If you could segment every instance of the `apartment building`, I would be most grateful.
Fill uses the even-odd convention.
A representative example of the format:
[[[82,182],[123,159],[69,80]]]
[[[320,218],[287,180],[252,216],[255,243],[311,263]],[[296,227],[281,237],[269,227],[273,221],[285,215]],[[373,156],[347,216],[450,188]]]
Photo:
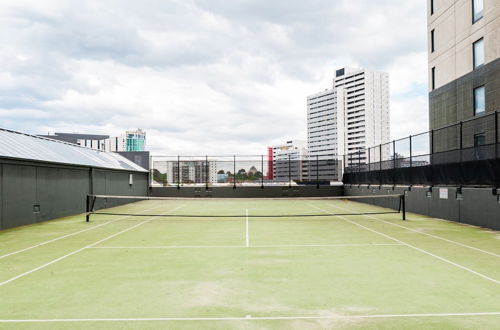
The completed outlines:
[[[461,144],[465,147],[494,142],[494,112],[500,109],[500,6],[498,0],[428,0],[428,44],[429,96],[429,117],[431,131],[461,121],[484,116],[484,120],[477,120],[478,125],[470,125],[462,134]],[[451,130],[436,130],[434,138],[434,152],[444,151],[458,147],[459,132]]]

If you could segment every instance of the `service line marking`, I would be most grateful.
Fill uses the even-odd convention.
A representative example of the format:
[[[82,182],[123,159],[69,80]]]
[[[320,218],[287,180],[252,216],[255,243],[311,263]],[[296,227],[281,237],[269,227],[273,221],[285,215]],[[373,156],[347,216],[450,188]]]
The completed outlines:
[[[420,252],[428,255],[459,268],[467,271],[488,280],[497,284],[500,284],[500,281],[478,272],[471,269],[465,266],[459,264],[437,255],[400,240],[384,233],[379,232],[375,230],[350,220],[342,216],[338,216],[345,221],[372,232],[380,235],[397,242],[407,246]],[[322,211],[329,213],[330,211],[319,208],[312,204],[308,203],[308,205]],[[363,215],[367,217],[377,219],[371,216]]]
[[[85,232],[104,226],[126,218],[128,216],[122,216],[122,217],[115,219],[99,225],[72,233],[61,236],[32,246],[19,250],[3,255],[0,256],[0,259],[14,255],[23,252],[42,246],[51,243],[65,238],[74,236],[79,234]],[[142,211],[140,212],[145,212],[149,211],[158,207],[159,206],[156,206]]]
[[[62,322],[134,322],[157,321],[248,321],[271,320],[314,320],[359,319],[384,318],[417,318],[440,317],[467,317],[490,316],[499,316],[500,312],[478,312],[474,313],[442,313],[398,314],[344,315],[328,315],[306,316],[254,316],[248,315],[241,317],[169,317],[147,318],[85,318],[39,319],[0,319],[0,323],[39,323]]]
[[[155,217],[151,217],[133,226],[127,228],[109,236],[90,244],[53,260],[35,268],[13,277],[0,283],[0,286],[2,286],[18,279],[26,276],[37,271],[47,267],[53,264],[69,257],[94,246],[117,236],[131,230],[136,228],[148,222],[152,221]],[[174,211],[184,206],[185,205],[181,205],[169,211],[171,212]],[[153,208],[157,208],[157,206]]]

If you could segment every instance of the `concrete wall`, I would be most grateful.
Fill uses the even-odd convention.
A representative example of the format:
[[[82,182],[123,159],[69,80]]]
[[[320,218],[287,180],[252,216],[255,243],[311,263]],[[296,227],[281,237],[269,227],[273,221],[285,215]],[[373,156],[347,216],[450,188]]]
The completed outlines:
[[[319,188],[315,186],[292,186],[291,188],[278,186],[268,186],[263,188],[257,187],[238,187],[234,189],[231,187],[210,187],[208,190],[203,187],[182,187],[178,189],[175,187],[153,187],[151,192],[153,196],[166,197],[203,197],[226,198],[258,198],[305,197],[341,196],[343,193],[343,186],[319,186]]]
[[[356,195],[406,194],[406,201],[407,211],[437,218],[459,222],[493,229],[500,230],[500,195],[493,195],[493,188],[462,188],[462,196],[457,198],[457,187],[433,187],[431,191],[429,187],[413,187],[408,191],[409,186],[390,186],[344,185],[345,196]],[[374,199],[366,201],[373,204],[390,208],[397,209],[398,204],[396,200],[381,200]],[[440,189],[446,189],[448,198],[441,198],[440,193]]]
[[[473,70],[473,56],[472,45],[476,41],[484,37],[485,47],[485,64],[490,63],[500,57],[500,40],[500,8],[497,0],[484,0],[484,17],[473,24],[472,17],[472,0],[434,0],[434,15],[428,9],[428,48],[429,70],[429,90],[431,90],[431,68],[436,67],[436,88],[443,86]],[[431,53],[431,39],[430,34],[433,29],[435,33],[435,51]],[[431,0],[427,0],[429,4]]]
[[[0,159],[0,230],[44,221],[59,217],[85,212],[87,194],[93,192],[97,194],[135,195],[147,195],[148,177],[147,173],[99,169],[92,169],[84,167],[60,165],[56,164]],[[129,186],[129,176],[132,172],[134,180],[133,185]]]

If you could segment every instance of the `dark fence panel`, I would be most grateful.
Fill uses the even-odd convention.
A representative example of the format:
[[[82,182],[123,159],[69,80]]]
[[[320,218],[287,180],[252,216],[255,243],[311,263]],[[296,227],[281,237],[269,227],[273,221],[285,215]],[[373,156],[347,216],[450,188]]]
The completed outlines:
[[[359,150],[343,157],[347,160],[342,181],[347,184],[422,184],[433,185],[437,184],[454,185],[484,185],[500,187],[500,138],[500,112],[493,112],[451,125],[363,150]],[[359,155],[368,154],[367,163],[361,163]]]

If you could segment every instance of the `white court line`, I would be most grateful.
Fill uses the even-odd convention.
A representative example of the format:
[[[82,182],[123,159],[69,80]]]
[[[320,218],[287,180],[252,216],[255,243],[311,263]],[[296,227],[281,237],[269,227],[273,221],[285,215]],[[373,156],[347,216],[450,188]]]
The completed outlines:
[[[449,260],[417,247],[386,234],[382,233],[370,228],[357,223],[346,218],[342,216],[338,216],[342,219],[357,226],[380,235],[397,242],[407,246],[420,252],[426,254],[449,264],[467,271],[488,280],[497,284],[500,284],[500,281],[478,272],[459,264]],[[317,209],[322,210],[327,213],[330,213],[330,211],[325,210],[315,206],[316,205],[309,204],[308,205]],[[371,218],[373,217],[366,215],[363,215]]]
[[[368,216],[371,218],[376,220],[380,222],[383,222],[390,225],[395,226],[417,233],[435,238],[464,247],[471,249],[500,258],[500,255],[492,252],[487,251],[474,247],[455,241],[451,240],[435,235],[427,233],[412,229],[408,227],[393,223],[384,220],[373,216]],[[351,212],[351,210],[344,208],[340,206],[334,206],[337,208],[347,211]],[[426,220],[431,220],[434,218],[429,218]],[[448,221],[446,222],[450,222],[454,223],[452,221]],[[411,219],[414,220],[416,219]],[[476,227],[478,226],[473,226]]]
[[[134,322],[157,321],[245,321],[274,320],[331,320],[354,319],[389,318],[405,318],[450,317],[460,317],[495,316],[499,316],[500,312],[477,312],[475,313],[437,313],[403,314],[385,314],[351,315],[329,315],[307,316],[252,316],[248,315],[244,317],[180,317],[136,318],[78,318],[56,319],[0,319],[0,323],[39,323],[62,322]]]
[[[246,247],[249,247],[249,224],[248,209],[245,210],[246,227]]]
[[[0,287],[11,282],[35,272],[64,259],[68,257],[76,254],[84,250],[94,246],[117,236],[121,234],[136,228],[152,220],[156,217],[151,217],[135,225],[97,241],[79,249],[67,254],[62,256],[42,265],[4,281],[0,283]],[[170,212],[174,211],[184,206],[182,205],[168,211]],[[160,206],[154,207],[156,208]]]
[[[0,256],[0,259],[33,249],[53,242],[69,237],[77,235],[84,232],[92,230],[123,219],[127,217],[128,216],[124,216],[114,220],[98,225],[76,232],[64,235],[60,237],[56,238],[37,244],[33,246],[29,247],[19,250],[3,255]],[[156,206],[142,211],[140,212],[146,212],[158,207],[160,206]]]
[[[88,248],[90,249],[185,249],[198,249],[229,248],[267,248],[308,247],[359,247],[382,246],[404,246],[404,244],[396,243],[366,243],[362,244],[300,244],[266,245],[260,245],[244,246],[236,245],[206,246],[202,245],[188,246],[190,245],[182,246],[94,246]]]

